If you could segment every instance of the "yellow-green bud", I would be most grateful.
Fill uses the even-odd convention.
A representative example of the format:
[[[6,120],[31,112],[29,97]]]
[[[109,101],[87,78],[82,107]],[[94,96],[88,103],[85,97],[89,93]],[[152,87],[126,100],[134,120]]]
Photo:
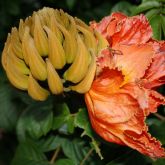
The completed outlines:
[[[106,40],[99,34],[93,31],[91,28],[78,18],[74,18],[61,10],[53,10],[55,9],[45,7],[41,10],[34,12],[32,16],[25,19],[26,21],[20,20],[19,28],[12,28],[11,34],[8,35],[2,55],[2,64],[11,83],[17,88],[28,91],[29,95],[36,100],[45,100],[50,93],[55,94],[59,94],[66,90],[66,91],[73,90],[80,93],[85,93],[89,90],[95,75],[96,63],[95,57],[101,49],[105,48],[108,44]],[[46,89],[39,84],[47,83],[48,89]],[[71,87],[66,85],[68,81],[72,83]],[[43,83],[39,82],[43,81]]]

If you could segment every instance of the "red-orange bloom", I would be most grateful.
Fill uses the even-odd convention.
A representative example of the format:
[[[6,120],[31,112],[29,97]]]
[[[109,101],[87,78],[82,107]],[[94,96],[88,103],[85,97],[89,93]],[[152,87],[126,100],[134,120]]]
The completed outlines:
[[[161,143],[154,138],[147,132],[148,128],[145,123],[145,118],[151,113],[156,112],[157,108],[160,104],[165,104],[165,98],[153,89],[165,83],[165,43],[151,40],[152,31],[150,26],[144,15],[137,16],[129,18],[122,14],[118,13],[113,13],[112,15],[103,19],[100,23],[92,22],[91,27],[97,30],[104,35],[109,42],[110,47],[102,51],[97,60],[98,65],[97,74],[90,90],[85,95],[85,99],[87,106],[92,126],[99,135],[107,141],[117,143],[122,145],[126,145],[144,154],[154,158],[164,157],[165,153],[163,148],[161,148]]]

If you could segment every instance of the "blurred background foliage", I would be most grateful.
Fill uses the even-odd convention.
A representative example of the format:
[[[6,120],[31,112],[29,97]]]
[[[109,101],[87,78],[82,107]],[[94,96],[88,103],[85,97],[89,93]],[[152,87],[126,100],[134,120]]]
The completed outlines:
[[[50,96],[48,100],[44,102],[37,102],[31,99],[27,94],[12,87],[6,77],[1,66],[0,71],[0,165],[52,165],[123,165],[165,165],[165,159],[154,160],[142,155],[135,151],[129,148],[105,142],[92,131],[85,106],[83,96],[74,94],[65,95],[65,98]],[[153,29],[155,39],[165,39],[165,0],[124,0],[118,0],[114,1],[108,0],[40,0],[0,0],[0,52],[2,52],[7,35],[13,26],[18,26],[19,20],[21,18],[25,18],[30,15],[35,11],[45,6],[62,9],[72,15],[80,18],[87,23],[90,21],[95,20],[99,21],[103,17],[113,12],[118,11],[123,12],[128,15],[133,15],[143,13],[147,16]],[[165,145],[165,107],[160,107],[156,116],[152,115],[147,119],[151,134],[159,139]],[[158,89],[163,94],[164,88]]]

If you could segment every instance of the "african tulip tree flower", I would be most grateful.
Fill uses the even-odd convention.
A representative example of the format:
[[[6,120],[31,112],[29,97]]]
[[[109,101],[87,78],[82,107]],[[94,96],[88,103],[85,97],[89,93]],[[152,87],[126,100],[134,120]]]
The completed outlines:
[[[144,15],[129,17],[119,13],[113,13],[112,15],[104,18],[100,23],[92,22],[91,27],[101,33],[106,38],[109,43],[109,48],[102,50],[97,59],[97,74],[89,91],[85,94],[85,98],[91,123],[93,128],[101,137],[107,141],[128,146],[144,154],[154,158],[164,157],[165,155],[164,149],[161,147],[161,143],[151,136],[148,132],[148,128],[145,123],[145,120],[148,115],[157,111],[157,107],[161,104],[165,104],[165,98],[153,89],[165,83],[165,42],[159,42],[152,39],[152,30],[147,20]]]
[[[61,10],[55,10],[51,8],[44,8],[36,12],[34,12],[32,16],[20,21],[19,28],[14,27],[8,36],[2,54],[2,64],[9,80],[16,88],[27,91],[33,99],[42,101],[46,100],[50,93],[57,95],[72,90],[79,93],[84,94],[92,126],[97,133],[107,141],[129,146],[144,154],[155,158],[165,156],[164,151],[159,141],[157,141],[147,133],[148,129],[145,123],[145,119],[150,113],[154,113],[160,104],[165,104],[165,98],[152,89],[161,85],[165,82],[165,43],[156,41],[151,38],[152,31],[146,18],[142,15],[129,18],[122,14],[118,13],[114,13],[110,16],[106,17],[99,23],[93,22],[90,28],[82,21],[69,15]],[[70,85],[67,84],[68,80]]]

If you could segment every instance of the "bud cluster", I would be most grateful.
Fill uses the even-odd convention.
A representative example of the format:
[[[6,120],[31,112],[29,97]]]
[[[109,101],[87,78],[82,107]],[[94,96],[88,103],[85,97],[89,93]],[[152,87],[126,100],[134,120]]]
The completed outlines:
[[[53,94],[60,94],[64,91],[72,90],[81,93],[85,93],[89,90],[95,75],[96,65],[95,57],[99,51],[106,47],[108,43],[98,32],[94,31],[78,18],[74,18],[61,10],[55,10],[51,8],[43,8],[43,9],[33,13],[33,15],[25,19],[25,21],[21,20],[20,19],[19,28],[14,27],[8,36],[2,55],[2,63],[8,78],[15,87],[23,90],[27,90],[31,97],[37,100],[45,100],[51,92]],[[70,85],[65,85],[67,81]]]

